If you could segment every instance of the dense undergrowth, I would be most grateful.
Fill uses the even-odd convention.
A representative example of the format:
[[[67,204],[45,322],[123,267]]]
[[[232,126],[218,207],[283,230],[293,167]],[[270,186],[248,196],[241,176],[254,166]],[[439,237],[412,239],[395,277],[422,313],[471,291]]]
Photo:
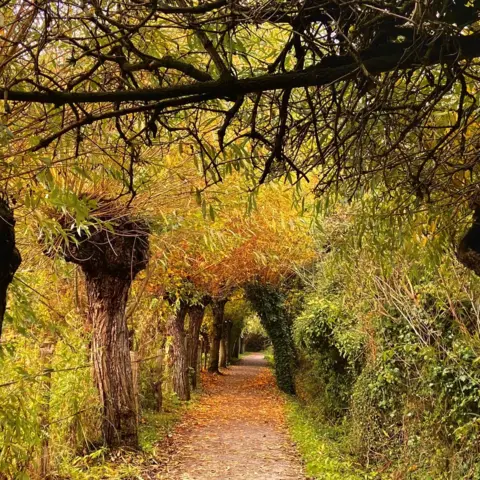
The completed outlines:
[[[2,430],[2,472],[0,478],[5,479],[26,480],[30,478],[40,478],[35,473],[39,462],[38,453],[48,433],[49,448],[56,454],[50,458],[50,479],[90,480],[107,479],[145,479],[145,472],[156,472],[165,456],[163,441],[170,433],[187,408],[193,408],[196,402],[182,403],[172,394],[165,394],[162,412],[158,412],[151,409],[143,409],[139,424],[139,450],[124,449],[110,450],[99,443],[91,442],[97,432],[91,432],[100,419],[96,402],[90,410],[87,406],[81,410],[82,415],[66,416],[53,421],[43,431],[37,427],[39,411],[35,408],[37,397],[11,397],[12,402],[22,403],[25,407],[17,411],[16,428],[13,420],[8,424],[5,420],[4,425],[14,425],[11,430]],[[85,394],[76,382],[68,393],[63,383],[67,380],[63,379],[50,389],[66,410],[80,404],[86,404]],[[25,459],[23,464],[18,459]],[[77,376],[73,382],[79,381]],[[23,385],[22,392],[26,391]]]
[[[101,408],[93,380],[89,349],[90,335],[84,324],[83,311],[74,304],[75,296],[65,296],[63,291],[72,285],[71,268],[63,268],[48,272],[50,281],[56,281],[56,289],[52,291],[51,302],[38,294],[38,285],[47,280],[36,271],[34,276],[27,272],[18,276],[12,287],[12,305],[7,319],[11,332],[15,327],[15,334],[6,337],[0,348],[0,479],[18,480],[41,478],[42,452],[48,452],[49,478],[84,480],[107,478],[140,478],[143,469],[156,463],[159,455],[158,445],[185,409],[193,405],[179,402],[169,382],[165,381],[163,388],[163,404],[161,412],[156,411],[155,386],[159,379],[158,359],[165,354],[158,347],[158,343],[149,348],[142,348],[137,361],[140,410],[139,427],[139,452],[126,449],[111,451],[104,447],[100,434]],[[166,363],[164,375],[168,380],[170,365]],[[146,333],[138,327],[138,339]],[[60,318],[61,311],[69,313]]]
[[[246,295],[253,307],[257,312],[261,322],[271,341],[275,359],[274,366],[278,385],[281,390],[287,393],[295,393],[294,378],[294,371],[296,358],[291,331],[291,321],[288,310],[284,307],[284,300],[282,294],[276,289],[269,286],[257,284],[250,284],[246,289]]]
[[[477,279],[459,264],[440,235],[434,235],[435,227],[421,218],[403,227],[403,235],[396,241],[386,233],[379,235],[378,223],[374,235],[365,230],[361,239],[352,216],[332,217],[318,237],[323,252],[314,268],[303,275],[308,288],[302,300],[303,311],[294,319],[292,327],[299,360],[296,378],[296,390],[300,403],[290,406],[293,433],[306,459],[308,472],[315,478],[371,478],[426,480],[441,479],[480,479],[480,318],[479,311],[480,285]]]
[[[153,411],[144,412],[139,429],[140,451],[135,451],[124,449],[110,451],[103,447],[93,450],[91,453],[75,457],[68,462],[63,462],[59,465],[57,474],[58,478],[66,478],[74,480],[94,480],[103,479],[107,480],[124,479],[138,479],[149,478],[150,473],[154,474],[156,469],[160,467],[165,456],[162,442],[166,436],[171,434],[174,426],[179,419],[186,406],[172,397],[167,401],[164,409],[161,413]]]

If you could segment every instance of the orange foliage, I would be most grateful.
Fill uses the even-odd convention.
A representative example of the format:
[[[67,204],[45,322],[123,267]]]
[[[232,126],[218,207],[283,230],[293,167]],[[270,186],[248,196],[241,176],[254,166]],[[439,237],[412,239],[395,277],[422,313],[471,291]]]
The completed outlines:
[[[245,211],[246,195],[237,191],[229,192],[227,187],[222,185],[222,203],[216,210],[215,219],[205,218],[201,206],[190,204],[188,211],[182,210],[182,216],[178,218],[178,224],[174,225],[166,232],[153,238],[153,258],[157,268],[150,282],[149,290],[178,296],[207,294],[216,297],[225,296],[244,283],[258,279],[265,282],[276,283],[292,273],[296,267],[308,262],[313,258],[314,252],[307,219],[302,218],[292,204],[291,195],[286,189],[273,185],[266,187],[260,192],[256,209],[248,215]]]

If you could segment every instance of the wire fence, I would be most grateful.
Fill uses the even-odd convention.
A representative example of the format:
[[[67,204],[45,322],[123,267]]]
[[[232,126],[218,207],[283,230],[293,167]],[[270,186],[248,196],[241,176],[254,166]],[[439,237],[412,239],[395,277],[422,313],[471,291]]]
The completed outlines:
[[[93,366],[93,363],[89,363],[80,365],[75,367],[71,367],[59,369],[45,368],[40,372],[33,374],[26,375],[20,379],[7,382],[0,384],[0,388],[9,386],[21,383],[28,381],[32,382],[41,377],[48,376],[54,373],[59,373],[79,370],[91,367]],[[141,359],[132,360],[132,363],[140,363],[158,358],[164,355],[160,354],[158,355],[152,356]]]

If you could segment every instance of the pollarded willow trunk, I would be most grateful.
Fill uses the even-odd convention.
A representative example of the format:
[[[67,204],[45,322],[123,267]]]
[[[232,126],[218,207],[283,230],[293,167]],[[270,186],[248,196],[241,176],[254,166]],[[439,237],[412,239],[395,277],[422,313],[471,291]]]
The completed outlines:
[[[224,312],[225,308],[226,300],[217,300],[212,303],[213,323],[213,333],[211,345],[210,358],[209,364],[208,371],[212,373],[219,373],[219,365],[220,345],[222,338],[223,330]]]
[[[227,364],[230,364],[232,360],[232,353],[233,349],[232,338],[232,333],[233,323],[230,319],[225,322],[226,335],[225,333],[226,343],[226,348]]]
[[[205,313],[205,305],[193,305],[188,308],[189,322],[189,330],[188,359],[188,363],[191,374],[191,382],[193,390],[197,387],[198,361],[198,350],[200,330],[202,325]]]
[[[187,311],[187,305],[181,304],[177,311],[170,315],[167,324],[168,332],[172,339],[172,371],[173,389],[179,399],[183,401],[190,401],[189,374],[189,367],[186,342],[185,329],[185,319]]]
[[[131,284],[130,277],[123,277],[113,276],[103,272],[94,274],[86,271],[86,281],[88,304],[88,316],[93,329],[92,346],[92,358],[94,369],[95,382],[99,392],[101,403],[103,407],[102,430],[105,443],[112,447],[122,445],[136,447],[138,442],[137,433],[137,416],[131,365],[128,328],[125,316],[125,312],[129,289]]]
[[[109,228],[100,228],[88,236],[77,237],[78,243],[65,245],[61,252],[67,261],[80,265],[85,275],[88,303],[88,318],[93,330],[92,347],[91,351],[95,382],[99,392],[102,408],[102,431],[104,442],[108,447],[127,446],[136,448],[138,444],[137,415],[130,355],[129,336],[125,312],[130,286],[136,275],[145,268],[148,262],[148,228],[145,222],[132,220],[117,210],[109,217],[105,215],[101,219],[110,223]]]
[[[205,357],[203,359],[204,363],[201,367],[205,370],[207,370],[207,361],[209,356],[210,348],[210,340],[209,335],[205,332],[199,332],[202,337],[203,342],[202,343],[202,353]]]
[[[222,368],[227,368],[227,360],[226,345],[226,341],[223,333],[222,334],[222,338],[220,342],[219,357],[219,367]],[[225,329],[225,324],[223,327],[223,331],[224,333]]]
[[[241,351],[241,336],[239,335],[236,339],[233,345],[233,349],[232,356],[234,359],[238,359],[240,355]]]
[[[238,359],[239,353],[238,348],[239,342],[239,338],[241,334],[241,326],[231,321],[229,323],[229,358],[230,364],[234,359]]]
[[[227,368],[230,359],[229,348],[229,341],[231,321],[224,319],[222,327],[222,338],[220,346],[220,367]]]
[[[4,316],[6,311],[7,301],[7,291],[9,286],[13,279],[15,273],[21,262],[21,256],[15,244],[15,222],[13,213],[6,200],[0,199],[0,338],[2,333]]]

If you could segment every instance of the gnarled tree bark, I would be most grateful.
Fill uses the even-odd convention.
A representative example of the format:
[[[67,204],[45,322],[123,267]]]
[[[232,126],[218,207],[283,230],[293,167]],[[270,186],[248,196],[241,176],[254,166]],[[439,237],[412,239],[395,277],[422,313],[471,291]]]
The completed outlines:
[[[191,385],[194,390],[197,386],[198,364],[198,352],[199,336],[205,313],[205,306],[201,304],[193,305],[188,308],[189,322],[189,342],[187,347],[188,363],[191,374]]]
[[[7,304],[7,291],[16,271],[21,263],[21,256],[15,244],[15,223],[13,211],[5,200],[0,199],[0,338],[2,333],[3,322]]]
[[[148,264],[148,226],[140,221],[134,222],[126,216],[116,216],[110,221],[111,229],[100,229],[87,236],[78,237],[78,243],[64,246],[62,253],[67,261],[80,265],[85,275],[88,303],[88,317],[93,329],[92,349],[91,353],[94,369],[95,382],[99,392],[103,412],[102,431],[104,442],[108,447],[127,446],[136,448],[138,444],[137,416],[130,355],[129,335],[125,313],[129,290],[133,279]],[[101,218],[107,222],[111,218]]]
[[[204,370],[208,370],[207,369],[208,362],[207,362],[210,350],[210,341],[208,333],[200,331],[200,335],[202,336],[202,354],[204,355],[203,362],[204,360],[203,368]]]
[[[130,355],[128,328],[125,319],[125,310],[131,281],[103,273],[95,274],[85,271],[88,303],[88,315],[93,326],[92,353],[95,381],[98,389],[103,410],[102,429],[105,442],[108,446],[126,445],[135,447],[137,443],[137,430],[136,409]]]
[[[213,333],[211,345],[210,359],[209,364],[208,371],[212,373],[219,373],[219,367],[220,345],[222,339],[223,331],[223,326],[225,305],[228,300],[222,299],[224,300],[216,300],[212,303],[213,323]]]
[[[230,350],[230,338],[232,323],[231,321],[224,318],[222,330],[222,338],[220,346],[220,367],[226,369],[231,359]]]
[[[219,358],[219,367],[222,368],[227,368],[227,355],[226,350],[225,329],[225,325],[223,325],[222,330],[222,337],[220,341]]]
[[[170,315],[167,324],[168,332],[172,339],[173,354],[172,363],[173,389],[179,399],[183,401],[190,401],[189,374],[189,367],[186,342],[185,327],[185,319],[187,312],[187,305],[182,302],[177,310]]]

